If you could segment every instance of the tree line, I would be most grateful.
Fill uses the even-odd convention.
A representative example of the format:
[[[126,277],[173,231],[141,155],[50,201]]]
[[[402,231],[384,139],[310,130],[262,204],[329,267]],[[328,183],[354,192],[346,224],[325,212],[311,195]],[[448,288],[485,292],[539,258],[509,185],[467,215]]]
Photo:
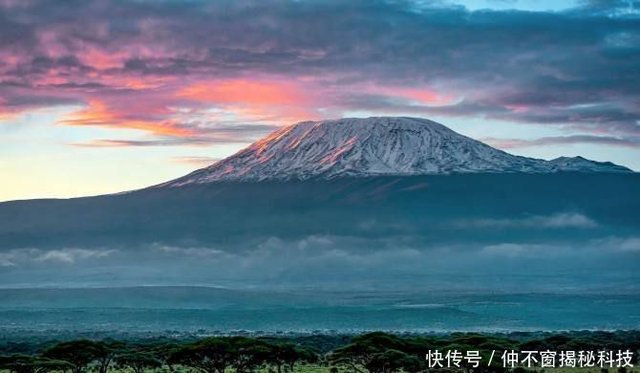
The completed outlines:
[[[479,351],[485,362],[492,350],[512,350],[521,351],[532,350],[631,349],[638,355],[640,348],[640,333],[635,332],[605,333],[582,333],[532,336],[479,334],[475,333],[455,333],[444,336],[401,336],[378,332],[351,337],[345,344],[325,350],[322,344],[307,343],[303,340],[270,338],[252,338],[240,336],[226,337],[210,337],[191,341],[129,342],[108,339],[104,340],[75,340],[53,343],[36,353],[6,353],[0,357],[0,369],[15,373],[47,373],[52,372],[75,373],[108,373],[113,369],[126,370],[135,373],[161,369],[172,373],[185,370],[200,373],[223,373],[231,371],[238,373],[249,373],[263,369],[279,373],[296,371],[299,366],[311,364],[324,367],[333,373],[344,371],[359,373],[427,372],[425,356],[429,350]],[[464,365],[459,369],[468,372],[502,372],[506,370],[496,363],[490,366],[473,367]]]

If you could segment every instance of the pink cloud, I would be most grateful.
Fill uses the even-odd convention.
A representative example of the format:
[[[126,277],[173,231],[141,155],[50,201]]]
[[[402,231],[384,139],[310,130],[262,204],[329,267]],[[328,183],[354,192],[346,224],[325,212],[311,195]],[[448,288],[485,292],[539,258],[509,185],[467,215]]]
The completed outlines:
[[[290,82],[266,81],[261,80],[235,79],[225,80],[202,83],[198,83],[185,87],[178,92],[178,96],[198,101],[213,103],[227,103],[251,105],[295,105],[308,104],[310,100],[307,93],[300,87]]]
[[[190,136],[195,133],[187,128],[181,126],[177,123],[169,118],[157,120],[147,119],[134,113],[124,112],[119,112],[118,110],[108,106],[104,101],[95,100],[90,100],[87,107],[68,115],[60,121],[61,124],[72,125],[100,125],[141,130],[147,131],[157,135],[170,136]],[[151,107],[152,110],[157,110],[156,114],[163,114],[166,112],[163,108]]]
[[[415,103],[428,106],[440,106],[452,104],[456,99],[452,96],[441,93],[427,87],[421,88],[386,86],[374,86],[370,88],[370,92],[380,94],[385,96],[398,98],[415,102]]]
[[[196,103],[220,108],[224,111],[234,115],[240,120],[260,121],[269,122],[277,121],[283,124],[308,119],[313,119],[318,117],[317,111],[318,99],[311,84],[303,85],[294,83],[285,77],[278,79],[246,79],[248,78],[218,80],[189,84],[177,91],[176,98],[186,100],[190,103]]]

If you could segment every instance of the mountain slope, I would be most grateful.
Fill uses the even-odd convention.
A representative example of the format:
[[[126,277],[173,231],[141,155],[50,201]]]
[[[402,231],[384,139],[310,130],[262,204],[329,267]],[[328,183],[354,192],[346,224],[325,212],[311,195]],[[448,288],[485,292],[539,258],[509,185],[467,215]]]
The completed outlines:
[[[633,171],[623,166],[617,165],[611,162],[597,162],[578,156],[576,157],[560,157],[549,161],[548,163],[554,167],[554,171],[563,172],[631,172]]]
[[[178,186],[226,180],[254,181],[322,178],[329,179],[346,176],[410,175],[465,173],[548,173],[566,171],[593,172],[631,172],[627,168],[609,163],[594,162],[583,158],[561,158],[551,161],[515,156],[459,134],[440,124],[426,119],[399,117],[373,117],[364,119],[349,118],[337,120],[301,122],[281,129],[220,162],[164,184],[162,186]]]

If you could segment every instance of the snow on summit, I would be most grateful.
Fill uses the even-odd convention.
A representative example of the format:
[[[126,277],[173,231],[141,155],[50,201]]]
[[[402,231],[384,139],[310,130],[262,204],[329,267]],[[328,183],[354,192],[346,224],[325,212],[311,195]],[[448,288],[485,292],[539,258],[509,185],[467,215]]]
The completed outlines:
[[[317,121],[306,121],[282,128],[233,155],[219,162],[167,183],[162,186],[177,186],[227,180],[244,180],[249,181],[324,178],[334,178],[343,176],[410,175],[459,173],[497,173],[504,172],[547,173],[565,171],[590,172],[631,172],[627,168],[607,162],[595,162],[580,157],[572,158],[563,157],[556,160],[548,161],[512,155],[457,133],[443,125],[426,119],[401,117],[372,117]]]

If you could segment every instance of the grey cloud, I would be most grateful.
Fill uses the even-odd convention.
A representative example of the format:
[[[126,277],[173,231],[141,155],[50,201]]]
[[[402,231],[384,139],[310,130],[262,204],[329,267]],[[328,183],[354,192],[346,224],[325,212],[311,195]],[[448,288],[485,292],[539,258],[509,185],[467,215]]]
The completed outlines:
[[[275,130],[276,126],[257,124],[234,124],[221,122],[211,123],[201,122],[197,123],[181,124],[176,127],[190,129],[194,135],[179,137],[160,137],[155,139],[143,140],[103,139],[98,139],[87,142],[70,143],[73,146],[91,148],[116,147],[148,147],[165,146],[202,145],[251,142]],[[182,159],[182,161],[197,161],[193,159]]]
[[[484,138],[480,140],[493,146],[504,149],[521,148],[536,146],[572,144],[596,144],[611,145],[634,148],[640,147],[640,138],[626,137],[628,138],[622,138],[606,136],[578,135],[570,136],[551,136],[528,140],[518,139],[496,138]]]
[[[586,9],[596,12],[601,12],[605,14],[612,14],[616,15],[625,14],[632,14],[640,12],[640,2],[636,0],[583,0],[582,3]]]
[[[639,252],[640,252],[640,238],[636,237],[634,238],[628,238],[623,240],[620,244],[620,248],[622,251]]]
[[[74,248],[67,248],[52,250],[46,250],[31,248],[24,249],[15,249],[0,253],[0,267],[15,267],[23,265],[27,265],[37,263],[53,263],[72,264],[82,260],[106,258],[118,250],[112,249],[96,249]]]
[[[32,259],[39,262],[54,262],[73,263],[79,260],[94,258],[103,258],[112,254],[115,250],[99,250],[77,249],[64,249],[60,250],[55,250],[47,251]]]
[[[156,245],[152,245],[155,249],[163,253],[172,254],[178,254],[182,256],[200,258],[206,259],[207,258],[217,258],[222,257],[228,255],[224,251],[212,248],[202,247],[182,247],[178,246]]]
[[[623,252],[634,253],[640,253],[640,237],[634,236],[629,237],[609,237],[593,241],[595,242],[593,243],[599,247],[607,247],[612,248],[617,251]]]
[[[574,278],[576,272],[595,272],[606,277],[610,273],[632,273],[635,261],[624,259],[639,252],[638,237],[606,237],[598,239],[576,241],[571,244],[517,239],[449,246],[432,244],[416,241],[412,237],[388,239],[362,238],[318,234],[296,239],[287,239],[274,236],[243,244],[247,246],[244,251],[228,245],[211,246],[194,244],[173,245],[157,244],[127,249],[126,255],[114,255],[122,249],[83,249],[47,251],[34,249],[23,249],[0,254],[0,278],[10,279],[12,284],[28,281],[36,284],[50,277],[58,283],[77,283],[80,279],[94,285],[142,283],[147,284],[203,284],[236,287],[297,287],[314,286],[344,289],[373,286],[392,287],[398,284],[410,288],[436,288],[443,284],[473,288],[495,284],[495,279],[508,275],[513,282],[499,286],[529,288]],[[575,277],[600,284],[607,279],[584,279],[584,274]],[[539,278],[540,274],[558,273],[554,278]],[[36,274],[32,268],[39,264]]]
[[[173,162],[184,164],[192,165],[200,167],[208,166],[220,161],[220,158],[216,158],[203,156],[182,156],[178,157],[172,157],[171,160]]]
[[[501,244],[489,245],[482,248],[482,253],[490,255],[494,255],[512,257],[522,255],[527,250],[532,248],[525,245],[510,243],[503,243]]]
[[[585,215],[577,213],[558,213],[553,215],[543,216],[532,216],[523,218],[505,219],[490,219],[486,218],[482,219],[461,220],[454,223],[455,226],[466,228],[470,227],[483,228],[527,228],[540,229],[581,228],[593,228],[597,226],[597,223]]]

